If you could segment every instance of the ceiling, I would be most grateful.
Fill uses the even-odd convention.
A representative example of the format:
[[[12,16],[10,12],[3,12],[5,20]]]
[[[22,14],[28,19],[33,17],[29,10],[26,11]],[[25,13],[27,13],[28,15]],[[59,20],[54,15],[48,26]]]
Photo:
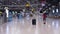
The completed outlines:
[[[38,0],[0,0],[0,4],[4,5],[8,5],[17,4],[15,5],[25,4],[26,2],[30,2],[32,5],[34,2],[38,2]]]

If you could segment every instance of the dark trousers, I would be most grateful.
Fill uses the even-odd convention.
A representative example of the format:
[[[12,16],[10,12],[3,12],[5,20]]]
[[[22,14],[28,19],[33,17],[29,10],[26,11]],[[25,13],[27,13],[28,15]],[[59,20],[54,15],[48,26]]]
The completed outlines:
[[[19,19],[19,14],[17,14],[17,18]]]

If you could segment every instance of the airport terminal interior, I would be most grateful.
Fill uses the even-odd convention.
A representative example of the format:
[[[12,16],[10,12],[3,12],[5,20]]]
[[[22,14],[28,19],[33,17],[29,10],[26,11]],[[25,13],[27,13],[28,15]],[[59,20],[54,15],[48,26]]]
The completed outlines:
[[[60,0],[0,0],[0,34],[60,34]]]

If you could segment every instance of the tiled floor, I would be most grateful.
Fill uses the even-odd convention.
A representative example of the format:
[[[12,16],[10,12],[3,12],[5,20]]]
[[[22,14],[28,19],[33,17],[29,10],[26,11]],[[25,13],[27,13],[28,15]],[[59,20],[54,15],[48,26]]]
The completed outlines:
[[[12,20],[14,21],[6,23],[2,25],[0,25],[0,34],[60,34],[60,19],[55,19],[47,18],[46,23],[47,24],[42,24],[45,22],[43,21],[41,16],[37,16],[33,17],[34,19],[35,17],[37,21],[36,24],[38,25],[32,25],[32,19],[31,17],[27,18],[23,18],[18,20],[18,19],[15,18],[15,19]]]

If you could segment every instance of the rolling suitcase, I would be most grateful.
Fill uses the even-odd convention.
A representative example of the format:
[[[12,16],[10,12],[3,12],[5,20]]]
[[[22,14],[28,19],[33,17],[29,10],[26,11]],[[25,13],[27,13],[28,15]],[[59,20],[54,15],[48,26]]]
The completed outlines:
[[[36,25],[36,19],[32,19],[32,25]]]

